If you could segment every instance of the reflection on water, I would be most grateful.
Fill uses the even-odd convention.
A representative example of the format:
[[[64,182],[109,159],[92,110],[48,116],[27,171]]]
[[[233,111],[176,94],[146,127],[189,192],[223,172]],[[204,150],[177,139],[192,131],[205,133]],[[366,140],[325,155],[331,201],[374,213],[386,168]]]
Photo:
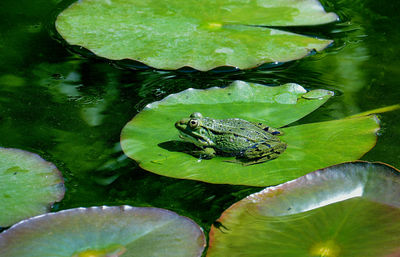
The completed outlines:
[[[135,205],[149,205],[171,209],[185,215],[193,217],[201,224],[209,224],[230,204],[246,195],[260,189],[247,187],[210,185],[203,183],[165,178],[142,171],[121,152],[118,142],[121,129],[131,118],[147,104],[188,88],[207,88],[215,86],[225,86],[236,79],[271,85],[296,82],[308,89],[322,88],[335,91],[336,96],[320,109],[298,122],[303,123],[340,118],[363,111],[397,103],[400,98],[400,63],[398,42],[400,18],[394,10],[398,10],[400,3],[388,0],[377,3],[372,1],[324,1],[325,6],[341,14],[342,23],[314,28],[297,28],[303,33],[334,39],[335,43],[323,53],[311,56],[306,59],[272,67],[265,67],[247,71],[225,72],[184,72],[144,70],[140,71],[125,70],[110,64],[103,60],[85,59],[69,52],[61,44],[50,37],[47,29],[53,9],[59,1],[23,0],[17,4],[10,0],[3,0],[0,4],[0,27],[2,34],[0,68],[0,145],[33,151],[56,163],[65,176],[68,190],[66,198],[58,208],[107,204],[113,205],[128,203]],[[378,160],[400,167],[400,125],[398,112],[382,115],[383,132],[376,147],[364,158],[368,160]]]

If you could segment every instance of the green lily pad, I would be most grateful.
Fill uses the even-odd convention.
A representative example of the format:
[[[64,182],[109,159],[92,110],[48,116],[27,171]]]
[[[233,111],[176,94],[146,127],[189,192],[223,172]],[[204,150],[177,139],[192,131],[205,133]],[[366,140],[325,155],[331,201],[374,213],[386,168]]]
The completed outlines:
[[[278,1],[266,0],[253,1],[233,0],[204,0],[200,2],[195,0],[167,0],[161,1],[151,0],[147,1],[131,0],[101,0],[97,1],[81,0],[71,5],[58,16],[55,25],[58,32],[69,44],[84,47],[99,56],[113,60],[131,59],[159,69],[176,69],[186,66],[205,71],[221,66],[231,66],[243,69],[252,68],[264,63],[283,62],[302,58],[313,50],[321,51],[333,41],[300,35],[262,26],[298,26],[322,24],[335,21],[339,18],[333,13],[326,13],[318,1],[314,0],[297,1],[293,0]]]
[[[400,256],[400,172],[391,167],[380,163],[355,162],[337,165],[311,173],[297,179],[278,186],[267,188],[260,192],[249,196],[233,205],[223,213],[218,221],[218,228],[213,226],[210,233],[210,244],[207,257],[226,256],[301,257],[321,256],[330,257],[379,257]]]
[[[48,212],[53,203],[61,200],[64,196],[65,189],[61,174],[53,164],[46,161],[37,155],[26,151],[16,149],[4,148],[0,148],[0,227],[6,227],[26,218]]]
[[[210,160],[201,160],[186,153],[178,132],[174,126],[175,122],[195,112],[200,112],[205,116],[219,119],[228,118],[241,118],[249,121],[262,122],[276,128],[292,123],[316,109],[331,97],[332,92],[326,90],[308,91],[296,84],[287,84],[277,87],[269,87],[261,85],[237,81],[225,88],[213,88],[206,90],[189,89],[177,94],[171,95],[160,101],[149,104],[123,128],[121,136],[121,146],[126,155],[137,161],[142,168],[158,174],[172,177],[205,181],[210,183],[235,184],[258,186],[273,185],[293,179],[318,169],[343,162],[356,160],[375,145],[376,139],[375,133],[379,128],[377,120],[374,116],[364,116],[357,118],[339,120],[295,126],[281,129],[286,134],[280,137],[288,145],[286,151],[276,159],[266,162],[248,166],[224,161],[235,159],[231,157],[217,157]]]
[[[116,256],[152,256],[175,257],[200,256],[205,246],[205,238],[201,228],[190,219],[180,216],[173,212],[159,208],[122,206],[104,207],[78,208],[43,215],[28,219],[15,225],[0,235],[0,256],[10,256],[17,257],[21,256],[42,257],[53,256],[78,257],[99,256],[97,257]]]

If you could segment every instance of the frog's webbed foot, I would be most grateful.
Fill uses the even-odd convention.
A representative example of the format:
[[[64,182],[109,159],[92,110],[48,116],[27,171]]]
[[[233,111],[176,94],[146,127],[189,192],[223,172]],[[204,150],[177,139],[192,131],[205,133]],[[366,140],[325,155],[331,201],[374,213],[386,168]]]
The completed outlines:
[[[200,150],[184,151],[184,152],[196,157],[203,159],[211,159],[215,157],[216,153],[215,149],[208,147]]]
[[[248,159],[241,161],[241,163],[243,166],[247,166],[256,164],[264,162],[277,158],[279,155],[278,153],[275,157],[275,155],[268,155],[261,158],[253,159]]]
[[[273,135],[281,135],[285,134],[281,131],[279,131],[279,130],[262,123],[258,122],[252,122],[254,125]]]
[[[270,158],[262,157],[264,158],[254,159],[238,158],[231,160],[225,160],[224,162],[234,163],[243,165],[244,166],[248,166],[260,163],[265,162],[269,160],[271,160],[274,158]]]

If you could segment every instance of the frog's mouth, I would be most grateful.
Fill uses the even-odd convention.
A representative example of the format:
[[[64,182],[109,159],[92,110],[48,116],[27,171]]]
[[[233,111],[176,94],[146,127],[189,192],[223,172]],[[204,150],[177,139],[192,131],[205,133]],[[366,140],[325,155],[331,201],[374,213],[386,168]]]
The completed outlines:
[[[179,131],[180,133],[179,138],[183,139],[184,141],[192,143],[198,146],[206,145],[207,143],[208,142],[200,138],[196,138],[188,134],[181,131]]]

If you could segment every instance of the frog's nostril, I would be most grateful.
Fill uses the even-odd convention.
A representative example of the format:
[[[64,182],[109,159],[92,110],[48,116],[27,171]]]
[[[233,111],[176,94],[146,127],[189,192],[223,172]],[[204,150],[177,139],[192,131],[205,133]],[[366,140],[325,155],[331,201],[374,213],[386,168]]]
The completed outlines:
[[[181,121],[177,121],[175,124],[175,127],[177,127],[181,126],[185,124],[183,120],[179,120]]]
[[[178,121],[175,123],[176,128],[178,126],[182,128],[183,127],[186,125],[187,125],[188,121],[188,119],[182,119]]]

